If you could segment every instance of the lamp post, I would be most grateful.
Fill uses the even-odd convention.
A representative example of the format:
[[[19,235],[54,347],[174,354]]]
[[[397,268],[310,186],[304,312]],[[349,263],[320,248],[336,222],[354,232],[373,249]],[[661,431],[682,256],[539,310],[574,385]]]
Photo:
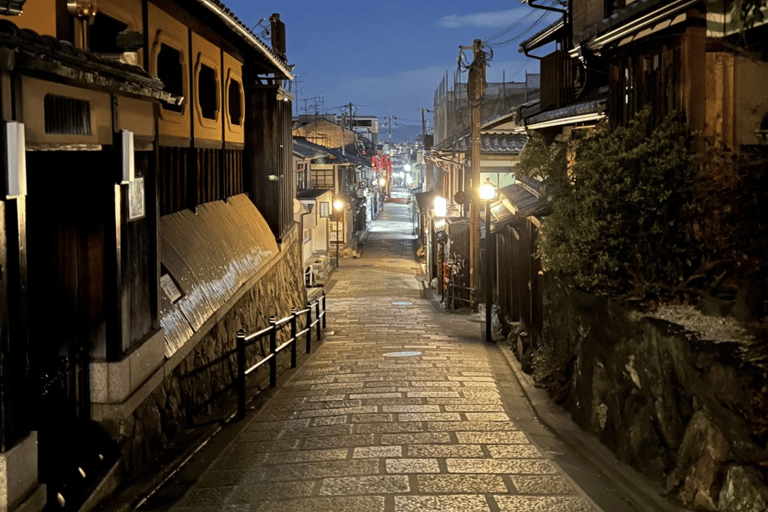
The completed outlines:
[[[496,197],[496,187],[491,183],[488,177],[485,182],[480,188],[480,198],[486,203],[485,220],[486,235],[485,256],[486,263],[485,276],[486,314],[485,322],[486,326],[485,337],[487,342],[493,342],[491,325],[492,297],[492,271],[491,258],[492,254],[491,245],[491,230],[490,226],[491,208],[491,203]]]
[[[336,214],[336,268],[340,267],[339,266],[339,248],[341,241],[340,237],[339,224],[339,217],[341,217],[343,222],[343,213],[344,203],[339,198],[335,199],[333,204],[334,210]]]

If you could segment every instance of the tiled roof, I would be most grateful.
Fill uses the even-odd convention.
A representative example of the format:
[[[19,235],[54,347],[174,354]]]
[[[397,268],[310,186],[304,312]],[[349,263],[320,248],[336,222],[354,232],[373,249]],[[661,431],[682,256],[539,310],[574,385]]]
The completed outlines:
[[[162,81],[146,72],[143,68],[109,59],[98,54],[77,48],[69,42],[60,40],[53,37],[39,34],[29,29],[21,29],[9,20],[0,20],[0,47],[14,52],[13,67],[20,70],[33,70],[37,73],[53,75],[83,83],[96,85],[135,94],[163,99],[167,101],[174,101],[174,97],[163,91],[164,86]]]
[[[284,56],[279,54],[262,41],[220,0],[195,0],[201,5],[223,18],[225,22],[229,21],[230,26],[235,25],[231,28],[237,28],[241,36],[253,46],[265,54],[289,79],[293,78],[290,67],[285,60]]]
[[[519,154],[522,150],[527,140],[527,135],[521,134],[496,133],[481,134],[481,152],[495,154]],[[454,151],[471,151],[471,139],[470,135],[465,135],[452,144],[451,147]]]
[[[543,122],[550,121],[557,119],[566,119],[572,117],[586,114],[599,113],[604,111],[607,101],[607,95],[603,94],[598,97],[573,104],[557,109],[541,112],[531,116],[526,119],[526,125],[530,125]]]
[[[367,160],[361,156],[354,153],[349,153],[343,154],[341,150],[336,148],[330,148],[313,143],[302,137],[298,137],[294,136],[294,150],[303,156],[308,158],[319,157],[327,157],[334,161],[333,163],[354,163],[360,165],[369,166]]]

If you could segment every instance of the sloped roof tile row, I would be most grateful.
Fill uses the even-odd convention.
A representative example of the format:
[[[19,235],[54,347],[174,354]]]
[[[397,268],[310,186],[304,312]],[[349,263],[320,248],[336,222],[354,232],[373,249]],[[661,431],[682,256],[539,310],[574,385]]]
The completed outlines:
[[[103,85],[104,80],[110,80],[120,89],[130,89],[132,93],[172,100],[171,95],[163,91],[163,82],[140,67],[120,62],[89,51],[79,49],[67,41],[59,40],[51,36],[41,35],[31,29],[21,29],[9,20],[0,20],[0,47],[14,52],[14,59],[11,65],[20,68],[26,68]]]

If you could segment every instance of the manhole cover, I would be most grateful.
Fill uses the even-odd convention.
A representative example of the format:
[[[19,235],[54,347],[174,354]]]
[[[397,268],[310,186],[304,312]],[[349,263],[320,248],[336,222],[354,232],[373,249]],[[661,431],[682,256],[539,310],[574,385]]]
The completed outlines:
[[[421,352],[415,351],[404,351],[402,352],[396,352],[386,353],[382,355],[385,357],[407,357],[421,355]]]
[[[397,302],[392,302],[393,305],[400,306],[405,306],[414,304],[412,302],[404,301],[395,301]]]

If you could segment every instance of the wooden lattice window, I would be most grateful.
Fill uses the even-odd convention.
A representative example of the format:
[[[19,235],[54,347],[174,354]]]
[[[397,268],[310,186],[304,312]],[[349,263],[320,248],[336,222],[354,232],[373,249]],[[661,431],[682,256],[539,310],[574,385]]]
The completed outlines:
[[[90,103],[86,100],[77,99],[68,97],[51,94],[47,94],[44,99],[44,111],[45,133],[50,134],[85,135],[91,135],[91,118]]]

